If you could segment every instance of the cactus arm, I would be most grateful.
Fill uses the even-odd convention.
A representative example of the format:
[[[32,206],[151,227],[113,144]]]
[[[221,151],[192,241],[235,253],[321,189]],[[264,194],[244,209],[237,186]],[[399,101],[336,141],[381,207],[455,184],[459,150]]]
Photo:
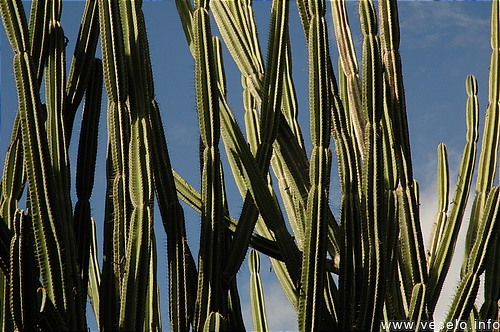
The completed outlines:
[[[359,318],[359,323],[362,328],[373,330],[377,328],[382,314],[386,260],[385,248],[387,236],[383,221],[386,213],[383,198],[384,169],[382,153],[383,149],[382,133],[383,103],[382,65],[379,50],[379,42],[376,32],[375,10],[371,1],[361,1],[359,8],[362,30],[364,38],[363,47],[363,79],[362,83],[363,95],[363,107],[368,119],[366,131],[366,141],[363,161],[362,180],[362,199],[364,216],[362,216],[362,238],[366,239],[366,244],[362,249],[364,253],[364,282],[365,288],[361,294],[361,303],[373,303],[373,306],[363,306]]]
[[[260,56],[260,50],[255,48],[256,42],[255,23],[251,14],[246,15],[249,11],[248,6],[239,1],[235,2],[215,0],[209,4],[222,36],[231,54],[248,85],[251,92],[252,97],[257,99],[260,104],[261,100],[261,82],[263,74],[263,67]]]
[[[437,247],[448,218],[447,215],[448,210],[449,182],[449,170],[446,144],[441,143],[438,147],[437,185],[438,205],[438,211],[436,215],[433,227],[428,251],[427,258],[428,264],[435,258]]]
[[[453,199],[454,204],[451,208],[450,215],[446,223],[442,225],[437,235],[437,245],[435,249],[435,255],[430,257],[429,266],[429,290],[428,307],[430,314],[434,311],[445,277],[450,265],[452,256],[457,239],[459,230],[464,213],[471,184],[475,160],[478,131],[478,117],[477,84],[474,77],[468,76],[466,83],[468,97],[467,106],[467,127],[466,144],[464,148],[457,185]]]
[[[34,246],[32,232],[29,217],[25,215],[23,211],[17,210],[15,213],[14,227],[15,231],[11,241],[10,274],[8,291],[10,291],[9,302],[11,303],[5,305],[10,306],[11,314],[15,328],[21,330],[34,329],[37,318],[37,305],[36,300],[32,295],[36,292],[39,282],[37,274],[31,272],[33,267],[36,263],[35,255],[33,250]]]
[[[53,227],[55,221],[52,207],[54,203],[50,201],[50,196],[46,196],[44,189],[48,190],[50,169],[46,163],[42,162],[42,156],[49,159],[47,142],[41,134],[41,125],[38,117],[41,111],[41,105],[39,101],[31,91],[35,90],[34,83],[30,78],[34,78],[31,62],[27,53],[23,52],[15,55],[15,66],[16,78],[20,92],[20,99],[21,119],[23,135],[23,145],[29,189],[29,197],[37,247],[37,252],[42,278],[42,282],[47,291],[47,295],[59,311],[66,306],[65,293],[67,285],[62,273],[60,250],[62,245],[60,236],[53,233],[57,227]],[[20,82],[29,82],[32,84],[25,84]]]
[[[426,283],[427,279],[427,272],[422,234],[418,221],[419,217],[417,190],[413,179],[406,112],[401,63],[399,52],[399,25],[397,11],[397,0],[379,1],[380,27],[381,32],[380,37],[383,64],[385,71],[385,81],[388,99],[387,104],[390,109],[392,131],[397,168],[398,186],[396,190],[398,197],[398,209],[399,213],[401,241],[399,250],[403,265],[402,274],[405,290],[405,299],[410,300],[414,285],[421,282]]]
[[[500,300],[500,288],[497,279],[500,274],[500,246],[498,243],[500,242],[500,238],[498,230],[497,231],[496,237],[493,241],[492,247],[489,252],[487,259],[484,277],[484,294],[485,300],[481,307],[479,314],[481,319],[486,320],[490,318],[499,321],[500,311],[499,307],[500,305],[499,298]]]
[[[21,199],[26,181],[23,158],[22,135],[19,120],[20,114],[17,113],[14,124],[11,142],[7,151],[2,176],[0,183],[0,214],[3,218],[5,226],[8,228],[11,223],[18,205],[18,201]]]
[[[420,322],[422,318],[422,316],[425,311],[425,303],[426,285],[421,283],[417,283],[414,287],[412,293],[410,304],[408,312],[409,312],[408,317],[409,320],[415,322],[416,326],[420,326]],[[418,328],[415,330],[418,331]]]
[[[88,88],[82,113],[82,121],[80,135],[77,161],[76,180],[76,191],[78,200],[75,206],[73,223],[74,223],[77,253],[78,272],[80,279],[81,293],[86,295],[80,298],[82,307],[86,305],[86,296],[89,283],[89,261],[92,257],[90,253],[92,241],[92,228],[90,199],[94,184],[94,180],[98,141],[98,130],[101,107],[102,87],[102,67],[101,60],[95,59],[92,67],[90,81]]]
[[[173,178],[177,173],[172,174],[172,170],[163,128],[157,104],[153,102],[153,109],[151,113],[150,123],[152,130],[155,189],[158,203],[163,223],[167,236],[167,250],[169,265],[169,290],[170,323],[172,330],[177,331],[189,329],[189,325],[192,318],[196,288],[196,277],[197,273],[194,260],[187,242],[183,209],[177,198],[176,188],[182,188],[177,177]],[[196,195],[199,211],[201,213],[201,194]]]
[[[343,103],[346,111],[348,111],[350,121],[354,134],[355,144],[359,152],[364,151],[364,128],[367,120],[365,115],[362,114],[361,81],[360,82],[356,55],[348,20],[345,1],[333,1],[331,6],[336,38],[340,56],[339,61],[342,66],[342,70],[346,79],[346,92],[347,98]]]
[[[149,255],[153,261],[153,263],[149,264],[148,279],[148,285],[154,285],[148,287],[144,309],[144,321],[143,330],[152,331],[162,331],[161,316],[160,302],[159,298],[160,294],[159,289],[157,282],[157,264],[156,259],[157,255],[156,250],[156,240],[154,236],[152,242],[149,248],[150,250]]]
[[[327,233],[326,228],[328,197],[330,179],[331,153],[329,149],[330,131],[330,105],[328,89],[328,74],[326,61],[328,49],[326,26],[324,17],[326,2],[311,3],[311,19],[308,39],[310,76],[309,80],[311,137],[313,148],[311,157],[310,176],[311,186],[307,203],[307,214],[305,227],[303,259],[299,303],[299,313],[298,318],[300,331],[309,331],[318,330],[321,325],[321,318],[323,311],[323,295],[325,284],[326,237]]]
[[[468,230],[466,240],[466,253],[468,253],[473,246],[477,235],[477,224],[484,209],[487,196],[493,184],[496,168],[498,156],[498,148],[500,135],[498,129],[500,121],[499,110],[499,104],[500,97],[499,92],[500,88],[499,77],[499,60],[500,38],[499,18],[500,12],[498,1],[492,1],[492,8],[491,35],[491,45],[492,51],[490,63],[489,82],[488,105],[486,112],[485,127],[481,145],[481,149],[478,166],[478,172],[476,184],[476,197],[473,204],[472,215],[472,222]]]
[[[211,312],[204,323],[202,329],[199,331],[208,332],[217,332],[226,330],[226,319],[220,313],[216,312]]]
[[[90,79],[92,71],[88,69],[93,66],[96,49],[99,36],[98,7],[98,1],[87,0],[85,6],[74,52],[74,54],[69,73],[66,89],[66,103],[64,113],[64,124],[66,135],[67,145],[71,138],[73,123],[77,109],[80,104]]]
[[[490,65],[488,106],[486,112],[485,126],[481,146],[481,151],[478,166],[478,172],[476,184],[476,196],[473,205],[471,215],[471,221],[467,232],[465,248],[466,256],[470,251],[474,244],[480,236],[477,231],[478,227],[478,223],[484,211],[485,203],[488,193],[491,189],[495,178],[498,160],[498,149],[500,137],[499,131],[500,117],[498,114],[499,110],[499,92],[500,88],[499,81],[499,62],[500,36],[499,19],[500,11],[498,1],[493,1],[491,12],[491,45],[492,51]],[[500,286],[497,281],[500,269],[499,257],[500,253],[500,247],[497,240],[496,249],[492,249],[492,253],[488,258],[487,267],[485,273],[485,301],[481,308],[481,319],[495,319],[498,314],[498,298],[500,298]],[[466,263],[464,260],[462,270],[465,269]]]
[[[331,229],[337,232],[329,238],[337,238],[340,260],[339,290],[340,294],[339,318],[342,328],[346,329],[354,323],[356,313],[354,309],[361,293],[362,277],[362,244],[359,240],[361,236],[361,182],[361,162],[363,157],[353,140],[351,120],[349,114],[349,104],[340,94],[348,89],[341,78],[340,82],[340,91],[337,85],[332,67],[329,63],[329,87],[332,100],[331,116],[332,120],[332,136],[334,140],[338,162],[338,170],[340,185],[342,193],[340,215],[340,226]],[[340,75],[342,79],[343,74],[342,66],[339,66]]]
[[[153,150],[150,117],[154,100],[154,86],[152,76],[145,22],[142,10],[142,1],[133,2],[123,1],[119,3],[119,17],[122,29],[126,71],[129,81],[129,86],[127,102],[130,113],[130,130],[128,162],[129,166],[127,181],[131,206],[130,227],[125,230],[125,268],[121,292],[122,301],[120,308],[119,327],[126,330],[157,330],[161,329],[161,325],[158,307],[158,293],[156,271],[157,267],[156,254],[156,243],[153,224],[153,208],[154,192],[152,160]]]
[[[92,217],[90,221],[89,259],[88,284],[88,288],[87,292],[89,297],[91,301],[92,308],[95,316],[98,329],[100,328],[99,309],[100,305],[99,304],[100,299],[99,294],[99,290],[101,279],[101,273],[99,265],[98,256],[98,250],[97,235],[95,221]]]
[[[262,283],[259,272],[260,270],[260,261],[258,253],[254,250],[250,250],[249,257],[250,281],[250,296],[252,312],[252,316],[254,325],[254,330],[263,332],[268,331],[264,295],[262,285]]]
[[[305,36],[309,36],[309,28],[311,17],[311,13],[309,9],[309,0],[298,0],[296,1],[299,14],[303,28]]]
[[[192,6],[191,1],[179,0],[175,0],[176,5],[184,32],[186,39],[188,45],[192,54],[194,53],[193,36],[192,24],[193,18],[193,10]]]
[[[37,76],[37,82],[41,85],[46,60],[48,55],[48,49],[51,19],[50,18],[54,1],[36,0],[32,1],[29,25],[29,29],[30,51],[32,55]]]
[[[282,107],[282,115],[280,118],[279,130],[277,140],[274,144],[274,154],[272,160],[272,168],[277,179],[280,192],[288,217],[290,225],[295,236],[299,248],[302,249],[302,244],[304,236],[304,225],[307,193],[310,186],[308,173],[309,163],[305,152],[303,139],[297,118],[297,108],[295,91],[291,73],[292,69],[290,45],[289,36],[286,45]],[[335,257],[335,249],[331,249],[332,257]]]
[[[236,157],[234,150],[238,151],[243,154],[244,159],[249,158],[249,163],[255,163],[255,159],[252,155],[234,118],[230,111],[224,98],[219,101],[219,105],[221,108],[221,114],[224,143],[226,146],[226,151],[230,151],[231,147],[227,146],[233,146],[237,147],[231,152],[228,152],[228,159],[233,160],[230,164],[233,170],[233,174],[240,174],[241,172],[240,163],[236,161]],[[261,203],[269,217],[270,216],[274,215],[273,219],[268,219],[265,221],[271,223],[271,228],[276,230],[276,226],[282,229],[279,236],[288,248],[292,248],[292,252],[296,252],[297,250],[286,231],[282,231],[287,228],[284,224],[283,218],[277,204],[272,197],[267,196],[263,199],[260,199],[257,205],[258,207]],[[243,197],[247,197],[245,200],[250,200],[246,195],[248,183],[253,183],[249,180],[242,181],[244,178],[240,177],[236,177],[236,182]],[[261,234],[265,234],[266,238],[271,239],[272,237],[270,231],[264,226],[257,224],[257,229]],[[189,23],[187,19],[188,16],[184,6],[180,9],[184,11],[180,14],[183,25],[188,25]],[[247,213],[251,218],[250,219],[254,218],[253,213],[248,213],[255,211],[255,208],[250,209],[245,207],[246,212],[242,213],[243,217]],[[260,186],[256,185],[253,190],[257,189],[262,193],[262,188],[266,188],[268,185],[261,186],[266,182],[260,183]],[[295,288],[289,284],[283,279],[284,284],[288,285],[286,289]],[[256,172],[258,169],[257,165],[252,165],[253,172]],[[224,95],[224,91],[219,91],[219,98]],[[230,128],[226,136],[224,127]],[[234,271],[236,264],[229,264]],[[191,29],[185,29],[186,35]],[[188,42],[191,40],[189,36],[186,36]],[[294,274],[297,270],[292,269]],[[192,53],[194,49],[190,46]],[[256,200],[252,194],[252,199]],[[246,204],[250,206],[250,202]],[[271,211],[274,209],[278,209],[275,211]],[[276,263],[280,265],[284,263]],[[270,207],[269,202],[272,202]]]
[[[3,24],[9,41],[15,54],[29,51],[29,42],[28,27],[25,12],[21,1],[15,0],[11,0],[9,1],[4,1],[0,3],[0,7]]]
[[[407,178],[412,179],[409,136],[406,112],[406,105],[403,84],[401,58],[399,54],[400,34],[397,4],[397,0],[385,0],[379,2],[380,30],[381,46],[384,54],[383,59],[385,67],[387,72],[386,76],[389,80],[390,94],[395,110],[393,115],[394,127],[394,132],[396,136],[396,140],[400,145],[401,153],[406,163],[405,167],[408,173]]]
[[[298,270],[300,253],[293,240],[286,229],[283,218],[276,200],[272,197],[267,185],[267,181],[263,177],[256,164],[255,158],[252,156],[248,146],[244,140],[243,136],[231,114],[230,114],[224,106],[221,110],[222,122],[222,132],[227,151],[232,154],[227,156],[234,168],[233,171],[241,175],[245,182],[245,186],[250,192],[268,228],[274,232],[279,244],[289,272],[292,276],[292,280],[298,280]]]
[[[196,95],[200,136],[200,155],[202,167],[201,182],[202,210],[199,260],[198,269],[198,293],[195,308],[195,320],[194,325],[197,330],[202,329],[205,323],[214,312],[221,312],[223,307],[221,296],[222,292],[221,270],[223,265],[221,251],[224,246],[223,235],[223,220],[224,216],[223,195],[221,176],[221,169],[218,144],[220,136],[217,75],[208,15],[208,3],[201,1],[196,3],[193,15],[193,36],[196,85]]]
[[[495,228],[498,227],[498,216],[500,209],[500,198],[499,200],[500,187],[493,187],[489,192],[484,212],[478,225],[478,232],[481,236],[474,244],[467,258],[468,261],[456,293],[454,297],[445,321],[466,320],[469,316],[474,304],[475,299],[479,288],[480,278],[485,269],[485,264],[491,247],[495,238]]]
[[[42,131],[41,115],[42,107],[38,95],[38,85],[32,59],[28,52],[28,31],[25,15],[20,1],[6,1],[1,3],[0,9],[9,40],[14,50],[14,71],[19,100],[20,119],[23,141],[23,150],[26,162],[26,171],[29,187],[29,197],[37,250],[37,256],[40,267],[43,285],[46,287],[49,299],[53,302],[57,309],[63,311],[67,310],[69,298],[67,293],[70,281],[63,263],[62,250],[64,246],[59,223],[52,194],[51,170],[49,164],[44,161],[49,159],[47,140]]]
[[[130,206],[126,198],[128,194],[127,182],[128,146],[130,132],[128,108],[126,103],[128,87],[125,72],[124,50],[122,32],[118,14],[117,2],[105,0],[98,2],[104,81],[108,98],[107,118],[108,122],[108,150],[106,171],[107,175],[107,186],[106,215],[104,235],[104,257],[102,279],[100,289],[100,328],[112,330],[118,328],[120,301],[119,293],[123,279],[125,248],[125,232]]]
[[[79,303],[84,304],[85,295],[80,292],[80,286],[77,268],[76,240],[73,225],[72,203],[70,193],[70,174],[68,150],[66,143],[66,135],[63,120],[65,101],[64,87],[66,83],[66,64],[64,38],[64,32],[60,24],[62,1],[53,1],[51,10],[48,41],[47,65],[45,75],[45,87],[47,118],[45,125],[50,158],[46,162],[51,162],[52,176],[54,183],[53,199],[57,202],[57,210],[60,220],[62,238],[67,247],[63,254],[65,267],[70,274],[77,305],[73,304],[73,296],[70,297],[70,308],[73,312],[70,315],[78,318],[80,327],[84,326],[85,314]]]
[[[287,2],[273,2],[271,18],[271,32],[268,47],[267,67],[263,86],[265,90],[262,95],[262,110],[260,123],[261,123],[259,135],[260,144],[258,146],[255,158],[259,169],[262,174],[267,174],[272,153],[272,145],[276,138],[281,113],[279,111],[281,103],[282,92],[281,83],[283,73],[285,45],[284,39],[287,34],[287,27],[288,9]],[[228,278],[232,278],[241,265],[245,255],[250,237],[257,220],[257,214],[254,212],[255,206],[251,200],[245,198],[245,204],[241,214],[248,213],[253,217],[244,220],[240,218],[240,222],[235,234],[235,239],[232,246],[226,267],[224,273]]]

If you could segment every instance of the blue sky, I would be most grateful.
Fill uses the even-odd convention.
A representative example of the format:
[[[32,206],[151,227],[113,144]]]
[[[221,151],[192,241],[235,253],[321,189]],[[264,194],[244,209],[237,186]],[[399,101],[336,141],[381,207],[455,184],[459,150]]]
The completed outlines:
[[[489,56],[490,58],[489,32],[490,2],[451,2],[403,1],[398,3],[401,26],[401,50],[415,177],[420,182],[423,231],[427,243],[435,213],[436,148],[441,141],[448,144],[451,180],[455,180],[465,136],[465,77],[473,73],[478,79],[482,127],[487,100]],[[157,99],[160,106],[173,167],[193,185],[199,189],[198,134],[195,104],[194,79],[194,66],[173,1],[144,2],[144,10],[148,32]],[[12,52],[1,28],[1,45],[0,163],[2,165],[9,142],[17,101],[12,71]],[[292,0],[290,8],[290,32],[293,55],[294,77],[298,98],[300,121],[308,145],[307,50],[295,4]],[[261,274],[264,284],[270,330],[296,330],[296,320],[294,312],[283,295],[267,260],[261,256]],[[102,116],[96,175],[96,186],[91,202],[95,219],[101,226],[104,204],[105,162],[106,150],[105,111]],[[164,328],[168,327],[167,299],[166,242],[158,211],[156,211],[159,272]],[[242,121],[243,112],[239,71],[226,51],[224,61],[227,75],[229,104],[238,118]],[[83,2],[64,2],[62,24],[69,41],[67,52],[69,66],[77,34]],[[270,1],[257,1],[254,6],[264,57],[266,52]],[[248,269],[245,262],[237,276],[247,329],[252,328],[248,296]],[[193,252],[197,254],[199,237],[199,216],[186,206],[185,210],[189,241]],[[435,318],[438,322],[443,319],[459,273],[455,270],[450,272]],[[238,216],[243,205],[226,162],[225,164],[230,210],[232,216]],[[356,46],[360,54],[361,42],[355,3],[351,1],[349,5],[350,21]],[[335,58],[336,52],[330,11],[326,12],[330,32],[330,48]],[[80,123],[78,113],[70,153],[74,159]],[[339,196],[333,190],[330,202],[335,209]],[[459,245],[456,252],[461,263],[462,249]],[[213,34],[218,35],[214,24]]]

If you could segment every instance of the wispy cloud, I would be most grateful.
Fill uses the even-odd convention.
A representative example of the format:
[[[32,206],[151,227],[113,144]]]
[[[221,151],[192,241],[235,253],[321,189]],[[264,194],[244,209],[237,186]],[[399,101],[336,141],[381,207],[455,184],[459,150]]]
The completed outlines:
[[[488,36],[478,32],[489,25],[489,17],[482,17],[478,16],[477,12],[472,10],[476,6],[488,6],[487,2],[481,3],[432,2],[411,1],[413,2],[403,2],[399,4],[400,14],[400,22],[402,34],[410,47],[415,48],[423,48],[437,46],[449,47],[466,45],[473,47],[488,45],[484,43],[484,39],[489,37]]]

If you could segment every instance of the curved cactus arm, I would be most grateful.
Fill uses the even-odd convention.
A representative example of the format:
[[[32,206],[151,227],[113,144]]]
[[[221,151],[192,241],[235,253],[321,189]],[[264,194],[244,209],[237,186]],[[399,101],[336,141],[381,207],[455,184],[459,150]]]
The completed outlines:
[[[431,256],[429,262],[429,281],[428,308],[430,313],[433,312],[451,262],[452,256],[465,210],[472,179],[475,162],[476,149],[478,133],[478,118],[479,116],[477,94],[477,83],[474,77],[470,76],[466,80],[466,85],[468,97],[467,106],[467,128],[466,143],[462,157],[458,180],[453,199],[454,204],[451,208],[450,214],[445,224],[442,225],[438,231],[436,242],[435,255]]]
[[[263,107],[263,102],[265,91],[259,88],[265,84],[264,79],[263,68],[253,16],[251,10],[250,1],[241,2],[211,1],[211,7],[222,35],[234,59],[242,72],[242,83],[245,89],[243,95],[245,111],[245,121],[247,137],[253,154],[257,152],[261,143],[260,127],[256,107]],[[293,183],[287,183],[286,176],[290,182],[289,171],[299,180],[297,186],[310,187],[308,181],[302,182],[305,178],[300,177],[308,168],[307,158],[303,149],[302,139],[296,118],[295,100],[293,84],[291,77],[291,65],[290,48],[288,34],[284,34],[286,45],[283,86],[282,111],[285,117],[279,116],[279,127],[277,136],[278,144],[275,143],[273,163],[273,170],[280,181],[278,183],[297,242],[301,246],[303,234],[303,216],[297,215],[297,209],[305,206],[305,202],[302,198],[306,196],[307,191],[297,191]],[[303,151],[304,157],[300,156],[291,163],[284,161],[283,150],[294,150],[297,141],[299,153]],[[285,169],[290,165],[300,163],[302,160],[306,161],[306,166],[298,169]],[[291,137],[285,128],[292,132]],[[282,137],[284,133],[290,140]],[[250,214],[255,220],[255,213]],[[267,124],[267,120],[260,122]],[[246,220],[240,218],[242,222]]]
[[[286,1],[273,2],[271,18],[271,28],[268,47],[268,54],[266,66],[266,70],[263,87],[261,115],[259,136],[260,142],[255,157],[258,168],[263,175],[267,174],[273,149],[272,147],[277,135],[280,116],[280,109],[282,94],[282,84],[285,50],[285,36],[287,36],[288,5]],[[246,219],[243,221],[240,217],[240,223],[235,232],[235,236],[228,260],[231,264],[227,264],[224,272],[228,278],[232,278],[241,265],[245,255],[250,237],[255,226],[257,215],[255,211],[255,204],[250,200],[246,198],[244,208],[243,206],[242,215],[246,213],[252,214],[252,218]],[[267,222],[266,218],[263,219]]]
[[[87,0],[85,6],[79,31],[72,61],[69,73],[66,89],[66,103],[64,113],[64,123],[66,134],[67,145],[71,138],[73,124],[76,111],[81,102],[88,84],[91,80],[92,70],[87,70],[93,66],[96,49],[99,36],[99,24],[98,1]]]
[[[174,169],[173,173],[175,180],[175,184],[181,199],[193,208],[196,212],[201,213],[201,194],[178,174]],[[250,245],[255,249],[266,255],[274,258],[283,261],[280,249],[277,243],[261,235],[254,233],[253,232],[250,241]],[[238,221],[227,215],[224,218],[227,229],[234,233],[237,227]]]
[[[282,112],[280,118],[279,129],[276,142],[274,144],[273,158],[271,159],[273,172],[278,180],[278,186],[288,217],[289,222],[300,250],[301,249],[304,236],[304,229],[307,191],[310,187],[308,173],[309,165],[299,124],[297,120],[297,109],[296,98],[292,76],[291,54],[289,36],[287,35],[283,83]]]
[[[260,261],[258,253],[254,250],[250,250],[249,255],[249,263],[248,261],[250,272],[250,296],[253,322],[254,326],[254,330],[263,332],[268,331],[267,323],[267,319],[265,307],[264,293],[263,292],[262,283],[259,272],[260,270]]]
[[[300,269],[300,252],[287,230],[281,211],[277,202],[271,195],[267,183],[259,169],[257,163],[253,157],[233,116],[229,113],[225,107],[221,107],[222,129],[222,135],[226,149],[229,152],[228,157],[233,168],[234,174],[239,174],[244,181],[245,186],[249,191],[259,210],[267,227],[275,234],[278,243],[282,252],[283,257],[294,282],[299,281],[298,273]],[[262,235],[261,230],[258,230]]]
[[[280,144],[275,144],[274,149],[276,153],[271,160],[274,173],[278,181],[279,188],[284,207],[287,213],[288,219],[299,248],[302,250],[303,246],[306,202],[303,198],[307,193],[307,188],[301,186],[301,181],[292,176],[298,173],[296,171],[300,174],[303,170],[307,170],[309,165],[306,168],[300,169],[298,160],[289,158],[288,161],[286,158],[290,156],[290,154],[284,158],[280,158],[275,155],[279,153],[283,156],[287,153],[286,147]],[[304,192],[304,196],[297,195],[302,191]]]
[[[480,282],[480,277],[483,273],[486,267],[485,263],[493,245],[495,237],[495,232],[499,224],[500,200],[500,187],[493,187],[488,194],[484,212],[478,225],[478,238],[475,242],[467,258],[467,264],[459,285],[447,315],[446,321],[463,320],[467,320],[474,305]]]

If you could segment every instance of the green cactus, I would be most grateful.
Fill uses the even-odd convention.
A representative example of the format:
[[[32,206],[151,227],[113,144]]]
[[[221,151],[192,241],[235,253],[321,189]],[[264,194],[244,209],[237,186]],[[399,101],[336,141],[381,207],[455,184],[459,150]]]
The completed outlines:
[[[141,0],[87,0],[68,77],[64,31],[61,25],[62,1],[33,0],[29,22],[20,0],[0,1],[0,10],[5,31],[14,52],[13,66],[18,98],[18,109],[5,159],[0,186],[0,271],[1,324],[3,330],[83,330],[87,328],[86,303],[89,296],[99,330],[162,330],[160,289],[166,280],[157,278],[157,243],[154,228],[155,196],[167,240],[170,330],[177,331],[245,330],[236,275],[248,254],[250,274],[250,299],[255,330],[268,331],[259,255],[269,256],[274,272],[298,318],[297,330],[380,330],[382,322],[405,319],[419,322],[432,319],[449,269],[463,219],[470,218],[460,282],[448,310],[447,320],[496,319],[498,315],[500,257],[499,230],[500,191],[495,182],[500,132],[498,113],[498,72],[499,0],[492,3],[489,99],[477,170],[476,191],[470,217],[465,212],[476,168],[477,141],[480,133],[477,83],[473,75],[466,78],[466,140],[452,204],[448,201],[450,181],[446,144],[438,147],[438,209],[428,248],[424,246],[419,213],[419,188],[413,176],[401,59],[397,0],[379,0],[377,11],[372,0],[360,0],[358,8],[362,37],[362,56],[359,64],[344,0],[327,1],[297,0],[298,13],[303,27],[309,62],[309,111],[312,152],[308,155],[299,121],[289,30],[289,1],[272,1],[266,58],[262,54],[252,0],[176,0],[180,21],[193,58],[197,116],[200,138],[200,192],[173,170],[155,91],[147,31]],[[105,212],[102,243],[98,243],[92,196],[95,179],[97,146],[107,145]],[[223,47],[227,48],[241,75],[243,109],[236,111],[228,101]],[[198,262],[193,257],[187,238],[183,207],[179,198],[201,215]],[[223,157],[227,162],[241,197],[239,217],[229,213]],[[332,164],[336,156],[340,189],[340,214],[335,216],[329,205]],[[330,5],[339,57],[338,69],[334,68],[329,46],[327,7]],[[103,84],[107,94],[107,143],[98,140]],[[481,276],[485,281],[485,302],[478,308],[475,303]],[[83,100],[80,138],[73,137],[74,122]],[[68,146],[78,138],[78,154],[71,157]],[[76,186],[76,202],[72,202],[71,188]],[[102,60],[95,54],[100,39]],[[335,147],[335,157],[330,150],[330,139]],[[235,115],[242,114],[242,127]],[[103,261],[98,260],[101,245]]]

